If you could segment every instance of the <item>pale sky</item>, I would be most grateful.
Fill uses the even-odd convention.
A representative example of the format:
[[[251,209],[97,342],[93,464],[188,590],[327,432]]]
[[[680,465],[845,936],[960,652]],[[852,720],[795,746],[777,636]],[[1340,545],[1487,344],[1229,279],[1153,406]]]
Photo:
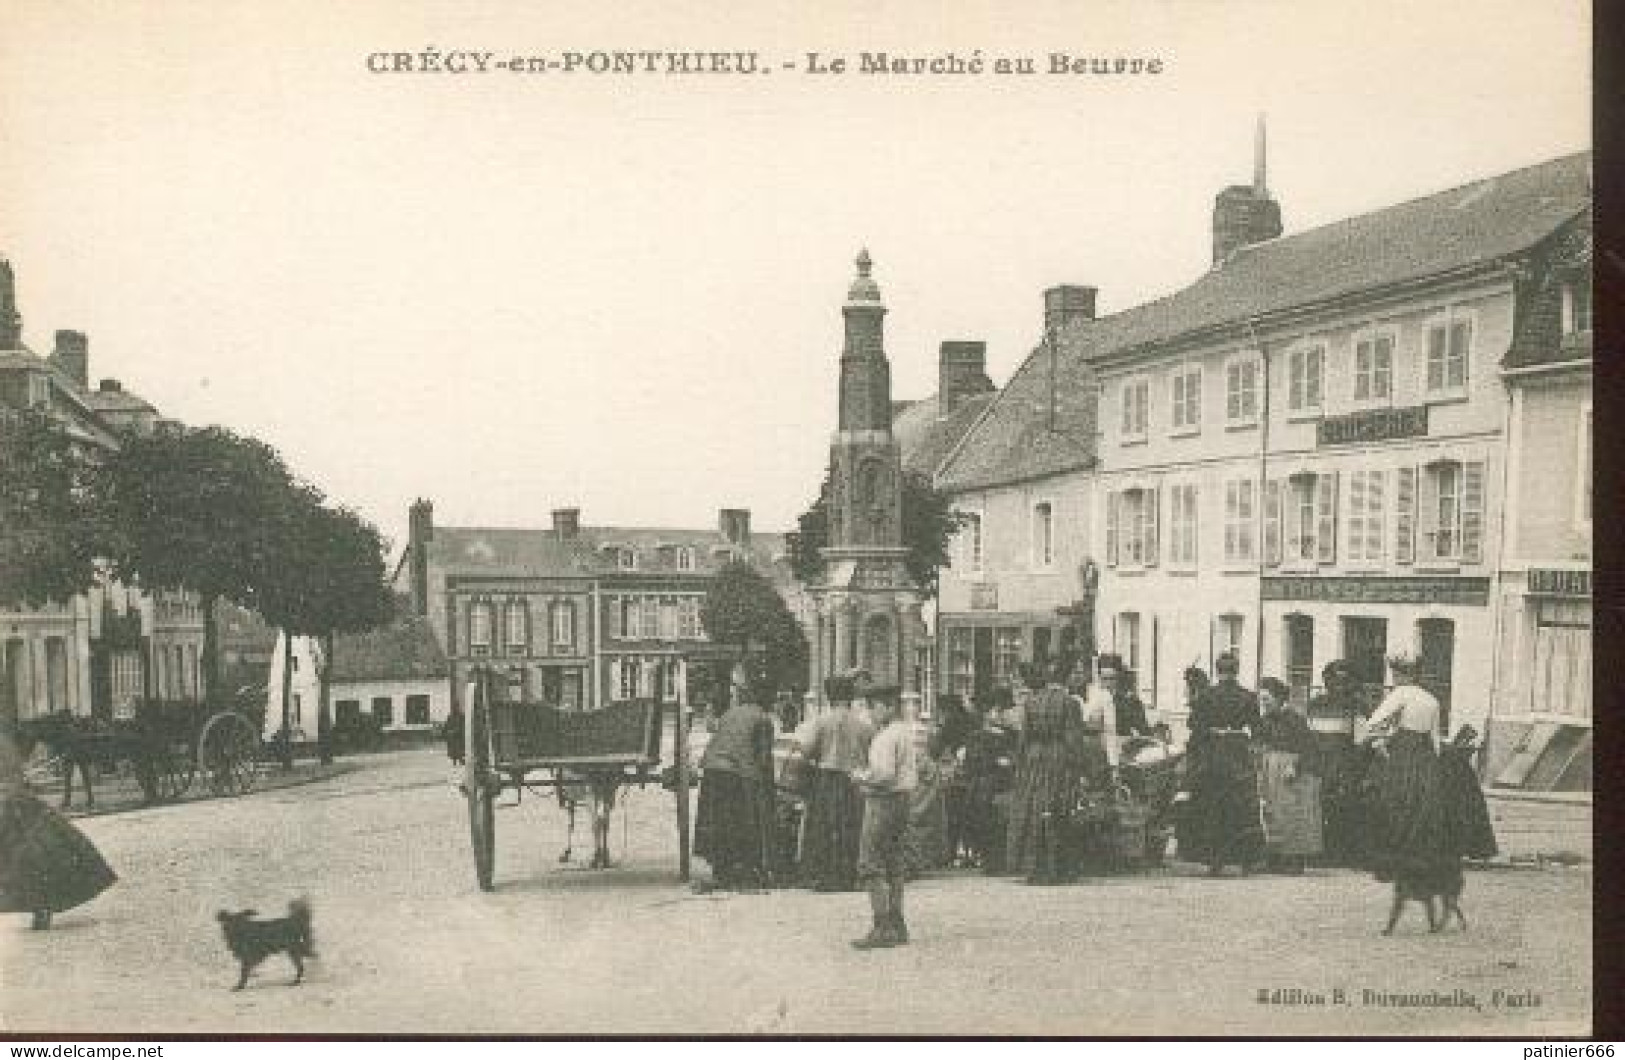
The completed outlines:
[[[1208,266],[1211,199],[1225,184],[1250,181],[1254,114],[1268,112],[1269,183],[1291,232],[1590,146],[1590,5],[1570,0],[1049,2],[512,3],[96,2],[5,0],[0,43],[0,253],[15,265],[27,344],[46,354],[59,327],[89,332],[92,378],[117,377],[175,419],[227,425],[275,444],[295,469],[402,540],[409,500],[429,496],[443,524],[546,525],[552,507],[581,506],[585,523],[712,526],[718,507],[750,507],[757,529],[787,529],[818,487],[834,422],[842,301],[858,248],[868,245],[885,298],[895,397],[930,394],[941,339],[984,339],[1001,386],[1039,335],[1042,289],[1062,282],[1096,285],[1107,313],[1188,284]],[[637,50],[758,50],[771,75],[370,74],[367,54],[432,48],[515,54]],[[816,75],[781,68],[808,53],[973,54],[1036,57],[1034,76]],[[1162,59],[1158,76],[1048,75],[1049,52]]]

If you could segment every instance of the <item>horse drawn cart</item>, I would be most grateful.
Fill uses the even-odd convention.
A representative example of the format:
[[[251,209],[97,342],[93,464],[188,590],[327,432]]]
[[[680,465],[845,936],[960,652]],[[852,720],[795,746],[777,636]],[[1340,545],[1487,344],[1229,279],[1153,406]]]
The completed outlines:
[[[239,796],[253,789],[258,773],[260,744],[256,727],[243,712],[202,701],[182,700],[138,700],[129,716],[108,719],[78,717],[61,711],[18,723],[21,749],[26,758],[37,745],[43,745],[50,757],[46,767],[61,774],[63,785],[63,806],[71,805],[74,773],[81,775],[89,806],[94,806],[93,773],[127,765],[132,771],[148,804],[178,799],[189,791],[200,773],[215,796]]]
[[[461,789],[467,801],[470,833],[477,882],[482,891],[494,889],[497,798],[505,792],[513,792],[515,806],[527,789],[534,793],[551,788],[560,795],[567,788],[589,786],[599,809],[611,803],[620,786],[660,784],[664,713],[659,702],[644,700],[616,703],[594,711],[564,711],[539,703],[502,700],[491,695],[496,678],[483,668],[474,673],[473,690],[464,728],[465,748]],[[678,752],[675,756],[677,807],[682,879],[688,879],[688,794],[687,755]],[[679,708],[675,747],[686,747],[686,711]],[[608,821],[604,816],[598,836],[601,854]]]

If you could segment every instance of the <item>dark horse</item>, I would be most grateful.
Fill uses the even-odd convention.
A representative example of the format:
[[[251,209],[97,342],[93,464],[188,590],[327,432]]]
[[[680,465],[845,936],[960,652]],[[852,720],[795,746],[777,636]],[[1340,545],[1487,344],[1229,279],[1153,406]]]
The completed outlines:
[[[82,780],[88,806],[95,806],[93,777],[97,771],[111,771],[120,761],[130,761],[135,767],[136,775],[148,802],[155,801],[157,792],[154,749],[161,745],[152,723],[154,719],[143,716],[127,721],[114,721],[73,715],[67,712],[56,712],[18,722],[18,750],[26,758],[42,743],[50,755],[60,760],[64,786],[62,807],[69,807],[72,802],[74,772],[78,771]]]

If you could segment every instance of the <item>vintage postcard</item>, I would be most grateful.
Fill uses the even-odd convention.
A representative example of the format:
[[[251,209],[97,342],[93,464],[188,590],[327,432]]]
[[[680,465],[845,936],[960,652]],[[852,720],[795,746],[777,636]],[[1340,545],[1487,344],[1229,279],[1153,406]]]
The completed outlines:
[[[8,2],[0,42],[0,916],[0,1032],[6,1035],[1561,1036],[1592,1031],[1592,150],[1589,4],[1228,0],[830,3]]]

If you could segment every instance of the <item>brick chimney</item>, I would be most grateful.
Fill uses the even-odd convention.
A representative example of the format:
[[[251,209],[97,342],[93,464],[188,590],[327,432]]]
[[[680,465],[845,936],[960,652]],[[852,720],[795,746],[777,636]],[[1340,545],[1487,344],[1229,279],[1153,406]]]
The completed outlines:
[[[1266,137],[1264,121],[1260,115],[1255,136],[1254,180],[1251,186],[1235,185],[1227,187],[1216,196],[1212,216],[1212,244],[1213,266],[1219,267],[1236,251],[1245,246],[1279,237],[1283,230],[1279,204],[1269,196],[1266,179]]]
[[[561,508],[552,510],[552,527],[556,538],[561,541],[569,541],[578,537],[580,528],[580,508]]]
[[[1044,315],[1043,322],[1046,335],[1063,329],[1076,320],[1091,320],[1095,318],[1097,289],[1091,286],[1073,285],[1061,285],[1047,289],[1044,293]]]
[[[749,546],[751,536],[750,523],[750,511],[746,509],[736,509],[726,508],[719,510],[719,529],[723,537],[732,545],[742,549]]]
[[[62,372],[71,378],[81,391],[88,390],[88,338],[83,332],[68,330],[58,330],[55,334],[55,344],[51,360]]]
[[[410,595],[413,614],[424,616],[428,615],[428,546],[433,537],[433,506],[431,501],[420,498],[413,502],[409,509]]]
[[[940,416],[952,415],[972,397],[992,391],[994,387],[986,372],[986,343],[982,341],[950,341],[941,342],[939,355],[938,410]]]
[[[22,319],[17,309],[14,276],[10,262],[0,257],[0,350],[13,350],[21,347]]]

